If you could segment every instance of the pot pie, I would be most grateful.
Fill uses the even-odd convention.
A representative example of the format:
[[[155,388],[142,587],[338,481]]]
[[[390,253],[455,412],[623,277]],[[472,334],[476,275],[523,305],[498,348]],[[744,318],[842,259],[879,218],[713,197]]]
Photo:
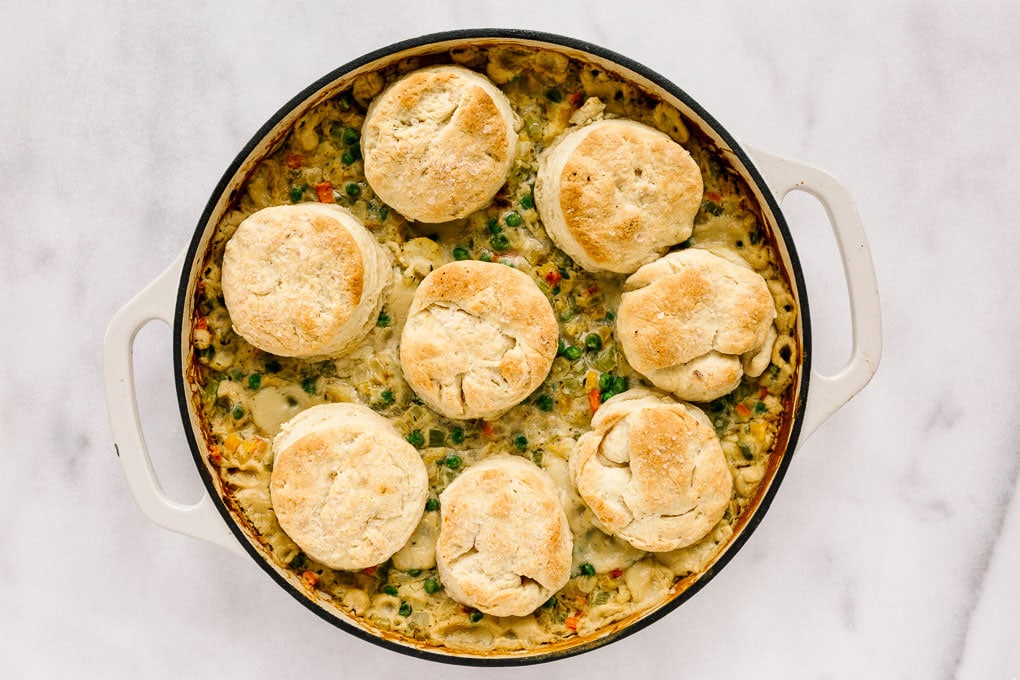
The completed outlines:
[[[486,44],[409,58],[347,79],[337,91],[304,111],[276,148],[254,166],[234,203],[224,214],[210,240],[196,294],[191,336],[193,397],[207,437],[210,462],[233,516],[269,560],[314,602],[328,602],[379,635],[418,648],[482,655],[540,651],[575,641],[594,640],[655,609],[693,584],[722,555],[759,500],[784,412],[793,408],[790,388],[799,362],[795,329],[798,311],[753,194],[710,140],[670,105],[600,66],[548,50],[514,45]],[[569,130],[603,120],[632,121],[661,132],[686,150],[697,166],[703,186],[689,239],[672,246],[674,253],[702,247],[740,259],[765,282],[776,311],[774,343],[758,378],[745,373],[733,390],[715,399],[684,406],[676,417],[704,445],[706,420],[711,424],[732,487],[720,514],[714,495],[704,509],[706,532],[689,545],[661,551],[635,547],[608,529],[574,487],[569,470],[572,454],[635,390],[653,387],[621,351],[619,318],[625,275],[592,272],[555,245],[536,207],[535,187],[542,154]],[[224,303],[224,248],[244,220],[263,208],[321,204],[347,208],[392,258],[392,281],[368,334],[342,356],[303,358],[261,351],[238,334]],[[315,406],[330,403],[359,404],[386,420],[419,455],[429,479],[423,516],[405,545],[391,558],[359,570],[330,568],[283,529],[270,490],[276,461],[271,443],[285,421]],[[401,363],[401,337],[412,322],[410,311],[423,280],[453,262],[489,263],[531,280],[552,309],[558,336],[551,367],[535,389],[498,416],[451,418],[436,410],[411,387]],[[366,175],[362,146],[367,112],[387,87],[420,69],[454,65],[488,79],[507,99],[521,126],[506,178],[490,200],[446,224],[423,224],[384,199],[382,185]],[[543,582],[551,594],[532,612],[517,617],[486,613],[487,603],[464,597],[462,580],[440,570],[442,525],[456,510],[457,480],[509,457],[538,470],[555,486],[570,532],[569,578]],[[497,294],[512,302],[516,294],[496,283]],[[554,540],[535,549],[557,552]],[[582,470],[577,485],[586,493]]]

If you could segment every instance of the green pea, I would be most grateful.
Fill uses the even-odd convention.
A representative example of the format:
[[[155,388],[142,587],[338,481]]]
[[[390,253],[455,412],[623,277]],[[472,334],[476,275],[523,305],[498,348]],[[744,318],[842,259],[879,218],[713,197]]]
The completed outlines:
[[[359,141],[360,135],[358,131],[350,128],[346,128],[342,135],[342,141],[346,144],[351,145]]]
[[[522,197],[519,202],[521,208],[527,210],[533,209],[535,204],[533,198],[530,194]]]
[[[560,103],[564,97],[558,88],[549,88],[545,93],[546,98],[550,101],[554,103]]]
[[[413,446],[420,449],[425,443],[425,438],[423,434],[420,430],[415,429],[408,433],[406,437],[407,441]]]
[[[452,443],[457,444],[463,444],[465,437],[464,429],[458,426],[453,428],[450,433],[450,438]]]
[[[607,311],[605,317],[605,321],[610,322],[614,321],[615,317],[615,313],[611,311]]]
[[[523,434],[520,434],[515,437],[513,441],[514,445],[517,449],[523,451],[527,449],[528,443],[527,437]]]
[[[495,252],[505,252],[510,248],[509,240],[505,234],[495,234],[490,240],[490,244]]]
[[[422,569],[410,569],[407,573],[411,578],[417,577],[422,573]]]
[[[384,205],[379,208],[379,216],[381,222],[385,222],[387,218],[389,213],[389,208]]]
[[[584,563],[580,566],[580,570],[582,574],[587,576],[591,576],[595,575],[596,571],[593,565],[589,563]]]
[[[391,325],[392,320],[390,316],[385,312],[380,312],[377,322],[377,326],[382,327],[387,327]]]
[[[458,455],[454,454],[450,454],[445,458],[444,462],[446,466],[453,470],[458,469],[462,464],[462,458]]]
[[[617,393],[621,393],[627,390],[628,386],[627,378],[620,376],[614,378],[612,390]]]
[[[345,152],[341,157],[341,161],[343,165],[348,166],[355,162],[354,156],[349,152]]]
[[[231,409],[230,413],[235,420],[239,420],[243,418],[245,414],[244,408],[239,405],[234,405]]]
[[[410,604],[406,602],[401,602],[398,612],[400,616],[407,617],[412,613],[412,608]]]
[[[567,346],[562,338],[558,338],[557,354],[556,352],[557,356],[562,356],[565,352]]]
[[[382,588],[382,592],[388,595],[395,596],[398,594],[398,590],[395,586],[391,585],[387,585]]]
[[[537,398],[535,403],[537,408],[541,411],[546,412],[552,411],[554,404],[553,397],[547,394],[542,394]]]
[[[589,333],[585,338],[585,346],[590,351],[596,351],[602,348],[603,342],[601,335],[597,333]]]
[[[261,383],[261,375],[257,373],[254,373],[249,376],[248,381],[248,386],[250,390],[257,391],[260,389]]]
[[[490,253],[484,250],[479,256],[479,260],[485,262],[491,262],[492,258]]]
[[[439,583],[433,578],[427,578],[423,583],[423,587],[427,594],[434,594],[439,591],[440,587]]]
[[[302,569],[305,567],[307,560],[305,553],[299,553],[289,562],[289,566],[294,569]]]
[[[431,498],[427,500],[425,506],[425,510],[431,512],[437,511],[440,506],[439,500],[435,498]]]
[[[309,394],[315,394],[317,390],[317,384],[316,386],[317,379],[313,377],[308,378],[304,379],[300,383],[302,390]]]
[[[452,253],[455,260],[460,261],[467,260],[471,258],[470,253],[465,247],[458,246],[453,249]]]
[[[484,616],[483,612],[477,611],[472,611],[469,615],[470,622],[475,623],[481,621]]]
[[[742,455],[744,459],[750,461],[754,459],[754,455],[752,449],[748,445],[744,444],[740,444],[739,447],[741,451]]]
[[[522,219],[520,215],[515,212],[511,212],[505,216],[504,220],[507,226],[513,227],[517,227],[522,223]]]
[[[361,192],[361,189],[359,185],[354,183],[349,183],[345,186],[345,190],[349,197],[355,198],[359,196]]]
[[[304,193],[307,188],[306,184],[301,186],[296,186],[291,189],[289,193],[290,198],[292,203],[296,203],[302,200]]]
[[[487,227],[491,234],[495,235],[502,233],[503,230],[496,219],[492,217],[487,223]]]
[[[580,347],[574,346],[572,345],[565,348],[564,353],[565,358],[572,361],[579,359],[582,356],[583,352]]]
[[[612,389],[614,377],[611,373],[602,373],[599,378],[598,385],[599,389],[604,392]]]
[[[385,389],[380,395],[382,402],[386,404],[391,404],[395,402],[395,397],[391,389]]]
[[[762,400],[756,403],[754,409],[754,413],[759,415],[764,414],[767,408],[766,405]]]

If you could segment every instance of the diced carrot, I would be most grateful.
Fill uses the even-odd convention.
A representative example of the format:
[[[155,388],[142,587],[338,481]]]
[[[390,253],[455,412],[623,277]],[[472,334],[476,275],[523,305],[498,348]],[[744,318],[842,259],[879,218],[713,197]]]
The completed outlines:
[[[311,571],[304,571],[302,574],[302,580],[310,587],[315,587],[319,580],[319,576],[315,573]]]
[[[217,466],[222,465],[223,461],[222,457],[216,447],[212,447],[209,456],[210,462]]]
[[[759,391],[759,400],[764,400],[768,394],[768,389],[764,386],[763,385]]]
[[[600,405],[601,401],[601,395],[600,391],[596,388],[588,392],[588,396],[590,408],[593,414],[597,411]]]
[[[569,100],[571,105],[575,107],[579,106],[582,100],[583,96],[583,92],[579,90],[571,94]]]
[[[561,282],[562,276],[558,270],[553,270],[548,273],[544,277],[546,282],[553,286],[557,285]]]
[[[377,566],[372,566],[366,568],[362,570],[362,574],[363,573],[367,575],[372,575],[376,572],[377,568]]]
[[[566,627],[572,631],[576,631],[578,627],[579,623],[579,617],[575,616],[571,616],[566,618],[564,622]]]
[[[751,413],[750,409],[742,403],[738,403],[735,407],[735,412],[740,416],[744,418],[750,417]]]
[[[230,453],[235,452],[239,446],[243,443],[243,440],[235,434],[229,434],[225,439],[223,445],[226,450]]]
[[[710,192],[705,192],[705,196],[709,199],[713,201],[718,202],[722,200],[722,195],[716,192],[708,191]]]
[[[286,164],[288,168],[295,169],[302,166],[304,161],[304,156],[299,154],[292,154],[287,156],[286,160]]]
[[[612,578],[618,578],[623,575],[623,570],[619,568],[612,569],[609,573]]]
[[[199,295],[203,295],[205,290],[205,281],[200,279],[196,285],[196,291]]]
[[[317,195],[319,202],[328,203],[334,203],[333,188],[330,182],[326,181],[315,185]]]
[[[481,432],[483,436],[490,437],[494,435],[494,430],[491,424],[486,421],[482,421],[481,428]]]

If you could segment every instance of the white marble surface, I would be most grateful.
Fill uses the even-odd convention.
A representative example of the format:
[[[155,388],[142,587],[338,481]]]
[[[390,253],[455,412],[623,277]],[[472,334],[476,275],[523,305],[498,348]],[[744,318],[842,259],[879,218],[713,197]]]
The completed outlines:
[[[1013,2],[947,3],[709,3],[522,2],[486,5],[453,1],[405,3],[31,3],[5,8],[0,26],[0,262],[2,266],[0,547],[0,677],[555,677],[1010,678],[1020,676],[1020,426],[1017,287],[1018,235],[1020,12]],[[883,364],[871,385],[801,446],[772,508],[745,548],[701,593],[660,622],[607,648],[550,665],[514,671],[453,668],[410,659],[355,639],[315,617],[274,584],[252,561],[155,526],[135,507],[116,459],[103,403],[100,357],[101,334],[115,310],[157,275],[187,243],[208,195],[228,163],[264,120],[307,83],[364,52],[424,32],[479,25],[536,28],[596,42],[650,65],[681,85],[743,141],[828,169],[853,191],[868,231],[882,294],[886,338]],[[191,503],[203,492],[185,443],[173,394],[168,330],[156,323],[142,330],[136,350],[141,406],[159,474],[173,497]],[[817,203],[798,195],[785,203],[811,286],[818,368],[833,370],[849,352],[848,309],[834,246]]]

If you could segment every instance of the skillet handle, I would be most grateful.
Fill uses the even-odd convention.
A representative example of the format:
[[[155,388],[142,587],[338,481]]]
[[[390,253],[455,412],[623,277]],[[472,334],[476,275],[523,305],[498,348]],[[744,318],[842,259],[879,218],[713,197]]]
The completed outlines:
[[[849,191],[829,174],[813,167],[752,148],[749,153],[779,202],[791,191],[803,191],[817,198],[826,210],[839,250],[848,287],[852,329],[852,351],[847,363],[833,375],[825,377],[812,369],[810,387],[800,435],[803,441],[825,420],[867,385],[877,370],[882,350],[881,312],[874,266],[861,219]]]
[[[230,532],[207,493],[195,505],[186,505],[175,502],[166,495],[159,483],[143,436],[138,411],[133,372],[133,344],[138,331],[151,321],[159,320],[172,327],[177,289],[186,255],[183,251],[180,256],[158,277],[115,314],[107,329],[103,345],[104,380],[108,414],[116,451],[134,499],[143,512],[156,523],[170,530],[211,542],[239,554],[244,554],[243,548]]]

